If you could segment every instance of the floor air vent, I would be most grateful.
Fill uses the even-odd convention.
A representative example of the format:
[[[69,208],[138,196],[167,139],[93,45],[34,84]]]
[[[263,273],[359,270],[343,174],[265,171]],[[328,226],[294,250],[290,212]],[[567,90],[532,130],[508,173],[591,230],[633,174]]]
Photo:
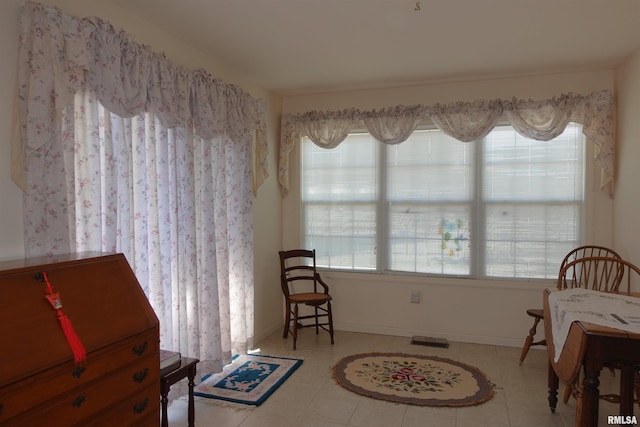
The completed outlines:
[[[419,336],[413,336],[410,344],[436,347],[447,348],[449,347],[449,342],[445,339],[431,337]]]

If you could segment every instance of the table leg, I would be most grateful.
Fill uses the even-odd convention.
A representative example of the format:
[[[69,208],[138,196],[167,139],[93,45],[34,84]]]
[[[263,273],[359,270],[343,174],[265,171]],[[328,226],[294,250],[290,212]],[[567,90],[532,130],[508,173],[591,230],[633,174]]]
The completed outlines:
[[[577,407],[577,411],[580,411],[576,415],[581,427],[597,427],[599,407],[599,379],[600,369],[587,369],[585,365],[584,372],[585,375],[583,384],[582,401]]]
[[[633,366],[625,365],[621,367],[620,388],[620,415],[633,415],[634,393],[635,370]]]
[[[194,380],[196,373],[196,368],[195,364],[189,369],[188,380],[188,392],[189,396],[188,409],[188,427],[194,427],[195,412],[194,403],[194,396],[193,392],[194,390]]]
[[[168,391],[169,393],[168,387],[164,387],[166,383],[162,383],[164,384],[161,384],[161,406],[162,410],[161,419],[161,427],[168,427],[168,417],[167,413],[168,399]]]
[[[550,360],[548,363],[548,386],[549,390],[548,399],[550,409],[552,413],[555,413],[557,403],[558,399],[557,396],[557,392],[559,384],[559,379],[552,365]]]

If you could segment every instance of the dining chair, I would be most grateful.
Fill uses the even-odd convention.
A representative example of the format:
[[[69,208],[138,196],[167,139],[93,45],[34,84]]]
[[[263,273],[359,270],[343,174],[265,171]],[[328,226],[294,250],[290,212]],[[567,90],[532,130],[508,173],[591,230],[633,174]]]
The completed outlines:
[[[331,344],[334,344],[333,318],[331,305],[332,297],[329,293],[329,286],[323,280],[317,271],[315,250],[295,249],[279,252],[281,268],[281,287],[285,300],[285,320],[283,338],[287,338],[290,332],[293,338],[293,350],[296,350],[298,329],[308,327],[314,327],[318,335],[320,328],[330,333]],[[299,305],[311,307],[306,314],[300,314]],[[311,318],[312,322],[304,323]]]
[[[617,252],[612,249],[603,246],[593,245],[584,245],[575,248],[568,253],[560,263],[559,274],[567,264],[577,259],[587,257],[608,257],[621,258]],[[534,322],[525,340],[521,353],[519,364],[522,364],[531,346],[545,346],[546,342],[544,339],[534,342],[534,338],[537,332],[537,328],[540,321],[544,320],[543,310],[540,308],[529,308],[526,312],[529,316],[533,318]]]

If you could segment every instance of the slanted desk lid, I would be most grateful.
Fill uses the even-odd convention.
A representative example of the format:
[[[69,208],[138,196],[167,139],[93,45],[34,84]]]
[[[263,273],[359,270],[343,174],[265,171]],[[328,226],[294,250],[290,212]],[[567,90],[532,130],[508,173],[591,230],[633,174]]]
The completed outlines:
[[[87,253],[0,263],[0,336],[3,342],[0,354],[0,387],[30,375],[73,360],[73,354],[62,330],[56,311],[45,297],[46,284],[37,278],[39,273],[46,272],[50,283],[60,295],[63,311],[68,317],[87,352],[87,364],[91,363],[91,352],[136,334],[158,326],[158,320],[124,255]]]

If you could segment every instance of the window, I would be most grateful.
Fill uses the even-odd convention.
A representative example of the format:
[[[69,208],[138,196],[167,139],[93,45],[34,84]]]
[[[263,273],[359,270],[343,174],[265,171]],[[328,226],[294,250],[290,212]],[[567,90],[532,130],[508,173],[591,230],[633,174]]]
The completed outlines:
[[[582,226],[584,159],[584,140],[579,125],[570,124],[562,135],[549,142],[535,141],[521,136],[510,126],[496,127],[485,139],[470,143],[460,142],[435,129],[416,130],[406,142],[395,145],[380,144],[367,133],[352,133],[336,148],[329,150],[318,147],[305,137],[302,146],[302,202],[303,246],[316,248],[319,265],[339,269],[404,272],[453,276],[519,278],[554,278],[564,253],[580,244]]]
[[[378,229],[379,181],[379,144],[367,134],[353,134],[335,149],[329,150],[317,147],[309,140],[305,140],[303,146],[304,157],[303,164],[303,193],[305,233],[306,246],[316,248],[318,265],[339,268],[371,270],[377,269],[376,253]]]

